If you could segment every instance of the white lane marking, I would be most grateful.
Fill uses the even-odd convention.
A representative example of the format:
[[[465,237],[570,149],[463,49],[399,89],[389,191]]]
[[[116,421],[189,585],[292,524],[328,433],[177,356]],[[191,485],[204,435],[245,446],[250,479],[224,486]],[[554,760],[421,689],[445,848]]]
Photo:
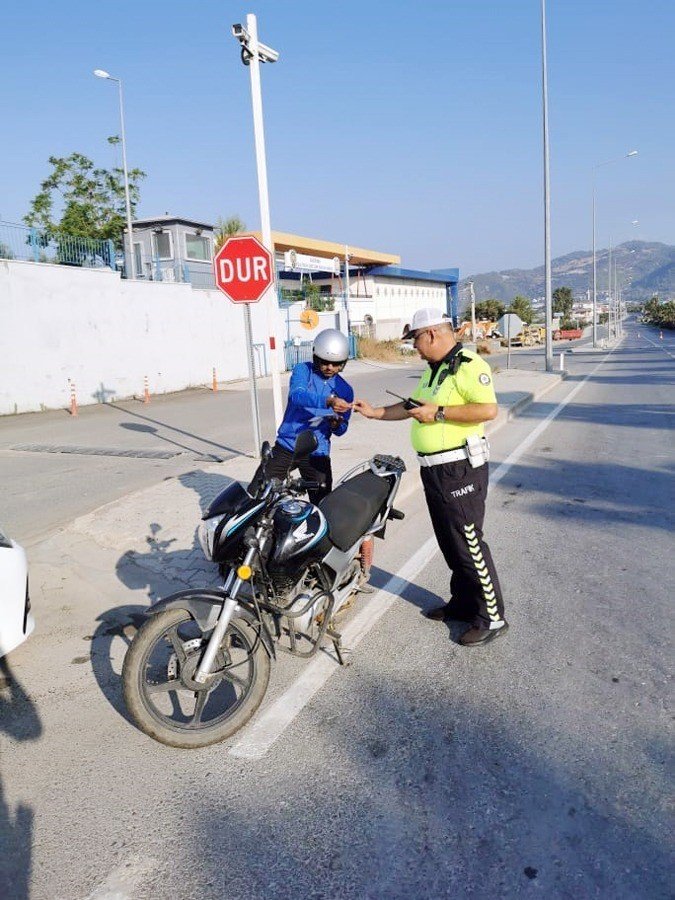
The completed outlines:
[[[302,673],[278,699],[259,715],[230,749],[229,753],[234,756],[253,759],[261,758],[298,714],[338,668],[334,659],[322,653],[311,661]],[[439,550],[435,538],[430,538],[400,570],[398,574],[392,576],[347,625],[342,633],[345,646],[350,649],[356,647],[369,631],[386,612],[416,576]]]
[[[88,896],[85,900],[131,900],[137,887],[144,878],[158,866],[158,861],[150,857],[145,857],[134,854],[123,864],[112,870],[106,879]]]
[[[499,483],[512,467],[531,446],[565,407],[569,403],[570,403],[585,384],[607,360],[615,350],[611,350],[566,396],[513,451],[490,476],[490,486],[492,487]]]
[[[653,341],[650,338],[646,337],[644,339],[658,349],[665,353],[671,358],[675,359],[675,355],[665,348],[665,346],[661,343]]]
[[[298,678],[265,710],[246,729],[229,750],[229,754],[239,758],[256,759],[262,758],[285,730],[338,668],[334,660],[324,654],[312,660]],[[342,635],[346,646],[353,649],[401,595],[411,582],[439,551],[435,536],[428,539],[406,564],[379,590],[345,628]],[[610,356],[613,349],[569,393],[518,446],[497,469],[490,479],[492,485],[498,483]]]

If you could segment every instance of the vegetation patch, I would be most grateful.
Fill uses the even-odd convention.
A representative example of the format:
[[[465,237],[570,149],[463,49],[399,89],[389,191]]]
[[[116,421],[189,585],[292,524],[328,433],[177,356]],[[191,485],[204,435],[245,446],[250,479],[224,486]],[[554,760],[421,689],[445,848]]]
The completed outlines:
[[[416,352],[412,348],[402,344],[400,340],[394,340],[378,341],[374,339],[366,337],[360,337],[358,343],[360,357],[385,362],[401,362],[410,360],[411,356],[416,356]]]

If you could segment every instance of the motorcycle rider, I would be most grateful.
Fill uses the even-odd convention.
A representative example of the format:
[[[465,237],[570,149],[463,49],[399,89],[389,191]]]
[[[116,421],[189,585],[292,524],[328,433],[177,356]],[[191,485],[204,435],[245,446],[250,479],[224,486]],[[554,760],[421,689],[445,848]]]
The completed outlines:
[[[347,337],[338,329],[325,329],[318,334],[313,343],[313,361],[298,363],[292,370],[287,404],[271,455],[264,468],[267,478],[285,478],[291,465],[296,437],[302,430],[311,429],[317,438],[318,447],[310,457],[299,460],[296,465],[302,477],[321,484],[319,488],[308,491],[310,501],[316,505],[332,488],[332,470],[330,458],[331,436],[343,436],[348,428],[354,396],[353,388],[341,375],[349,356],[349,343]],[[256,472],[249,487],[249,493],[255,496],[262,485],[264,478],[261,465]]]

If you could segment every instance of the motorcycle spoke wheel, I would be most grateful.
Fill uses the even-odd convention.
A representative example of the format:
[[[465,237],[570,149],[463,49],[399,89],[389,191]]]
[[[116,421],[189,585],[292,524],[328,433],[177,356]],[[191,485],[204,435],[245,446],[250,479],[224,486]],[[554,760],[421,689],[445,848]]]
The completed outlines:
[[[137,633],[125,660],[123,672],[124,697],[133,719],[145,733],[166,744],[187,748],[203,746],[224,740],[240,728],[253,714],[263,698],[269,679],[270,661],[261,641],[257,639],[257,626],[242,618],[233,619],[216,656],[214,673],[202,687],[194,682],[193,675],[208,640],[187,610],[170,609],[150,618]]]

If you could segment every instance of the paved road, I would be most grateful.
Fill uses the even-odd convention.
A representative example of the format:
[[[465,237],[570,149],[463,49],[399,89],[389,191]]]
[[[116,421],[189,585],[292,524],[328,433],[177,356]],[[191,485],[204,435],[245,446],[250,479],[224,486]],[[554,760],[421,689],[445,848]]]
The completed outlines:
[[[82,535],[82,568],[65,593],[52,588],[64,611],[47,616],[48,634],[38,634],[11,659],[11,690],[0,691],[3,739],[0,826],[13,876],[9,897],[55,897],[214,898],[311,897],[565,897],[672,897],[668,765],[669,604],[673,581],[673,347],[659,347],[645,327],[629,326],[625,345],[610,356],[582,353],[570,362],[570,378],[496,435],[487,533],[504,582],[511,631],[488,649],[466,650],[456,644],[457,632],[419,615],[447,593],[448,577],[438,556],[433,556],[357,647],[350,668],[335,672],[259,760],[235,756],[227,745],[190,753],[159,748],[136,731],[124,717],[117,677],[126,642],[121,624],[141,609],[146,586],[134,591],[101,578],[102,549]],[[431,531],[418,491],[405,499],[406,519],[377,544],[375,581],[381,585],[426,545]],[[291,689],[306,666],[284,657],[273,673],[270,701]],[[68,612],[89,600],[93,610],[109,608],[93,634],[73,632],[85,621]],[[92,657],[73,655],[76,645],[92,648]]]
[[[240,455],[252,456],[252,428],[250,422],[250,397],[246,383],[228,384],[217,393],[202,389],[153,398],[149,406],[136,401],[81,407],[77,419],[62,411],[0,417],[0,464],[3,474],[3,495],[0,504],[0,521],[15,539],[28,546],[75,518],[131,492],[189,472],[197,465],[216,458],[227,460]],[[361,361],[350,363],[345,373],[359,394],[381,403],[389,400],[384,387],[407,394],[422,368],[418,359],[399,371]],[[261,383],[260,398],[263,435],[273,439],[272,401],[268,378]],[[523,350],[513,354],[514,363],[525,370],[543,369],[542,351]],[[505,368],[501,355],[494,356],[493,369]]]

